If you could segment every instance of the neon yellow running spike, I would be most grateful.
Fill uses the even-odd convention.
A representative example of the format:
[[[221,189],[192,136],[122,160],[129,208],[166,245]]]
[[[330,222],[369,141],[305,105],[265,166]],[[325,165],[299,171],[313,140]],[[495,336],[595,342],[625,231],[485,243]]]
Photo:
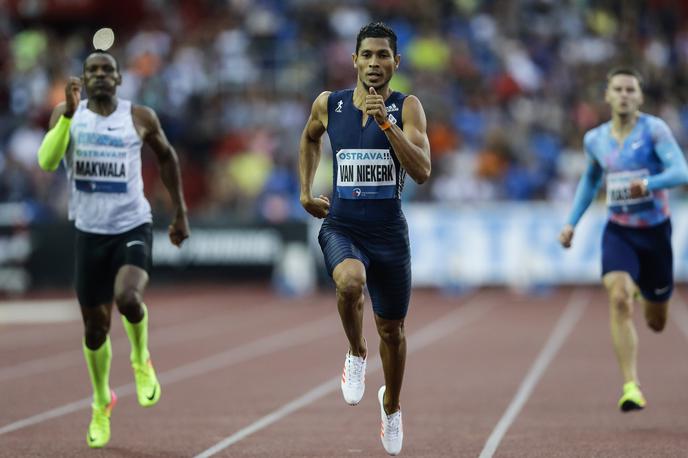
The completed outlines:
[[[636,382],[633,381],[623,384],[623,394],[618,403],[621,411],[626,412],[643,409],[646,405],[646,401]]]
[[[154,405],[159,401],[161,394],[161,387],[150,359],[148,359],[145,363],[141,364],[137,363],[132,363],[132,366],[134,373],[138,403],[144,407],[150,407]]]
[[[111,399],[109,404],[102,406],[92,405],[92,416],[87,433],[87,443],[90,448],[102,448],[110,441],[110,417],[113,409],[117,401],[117,397],[113,390],[111,392]]]

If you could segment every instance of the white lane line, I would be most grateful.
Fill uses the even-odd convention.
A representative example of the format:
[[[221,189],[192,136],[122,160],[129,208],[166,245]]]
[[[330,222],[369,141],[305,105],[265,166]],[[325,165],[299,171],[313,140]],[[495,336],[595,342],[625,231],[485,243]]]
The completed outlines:
[[[566,307],[552,331],[549,337],[526,376],[523,380],[510,404],[490,435],[478,458],[491,458],[499,446],[502,439],[527,401],[539,380],[581,317],[590,299],[589,294],[576,291],[572,294]]]
[[[79,361],[83,361],[83,354],[81,350],[71,350],[49,356],[30,360],[7,367],[0,368],[0,382],[2,382],[24,376],[43,373],[76,365]]]
[[[77,321],[81,319],[78,307],[75,300],[28,300],[24,301],[4,301],[0,302],[0,324],[30,324],[53,323]]]
[[[200,453],[194,458],[206,458],[224,450],[234,444],[284,418],[296,411],[324,397],[339,388],[341,377],[337,376],[317,386],[300,397],[293,400],[224,439]],[[472,323],[487,313],[494,306],[474,299],[465,305],[422,328],[422,329],[408,337],[408,353],[410,354],[423,348],[445,337],[460,328]],[[379,358],[366,367],[369,374],[381,369],[381,361]]]
[[[317,339],[332,335],[333,330],[339,325],[339,317],[335,313],[324,318],[307,323],[298,327],[245,344],[178,367],[158,374],[161,384],[169,386],[174,383],[234,365],[276,352],[281,352],[289,348],[307,343]],[[0,435],[14,431],[81,410],[90,406],[91,398],[89,397],[13,422],[0,428]],[[128,396],[136,392],[133,382],[114,388],[120,398]]]
[[[149,339],[154,353],[157,348],[181,342],[185,342],[214,335],[226,331],[222,324],[224,320],[233,320],[233,317],[225,315],[218,315],[179,325],[173,325],[150,332]],[[49,356],[24,361],[14,365],[0,368],[0,383],[21,377],[49,372],[83,364],[83,354],[82,349],[70,350]],[[128,339],[124,336],[111,340],[115,351],[120,351],[128,347]]]

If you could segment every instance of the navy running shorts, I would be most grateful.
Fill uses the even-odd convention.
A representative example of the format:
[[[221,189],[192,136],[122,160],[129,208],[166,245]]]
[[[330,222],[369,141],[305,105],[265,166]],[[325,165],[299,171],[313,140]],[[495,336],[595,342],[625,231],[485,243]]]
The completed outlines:
[[[673,290],[673,255],[671,243],[672,222],[668,219],[657,225],[649,227],[626,227],[609,221],[605,228],[602,239],[602,275],[614,271],[623,271],[628,273],[639,288],[643,298],[653,302],[664,302],[670,298]]]
[[[402,214],[397,220],[373,223],[347,220],[330,216],[324,220],[318,236],[318,240],[323,253],[328,273],[332,277],[334,268],[345,259],[356,259],[362,262],[366,268],[367,286],[375,314],[384,319],[399,320],[406,316],[410,299],[411,287],[411,273],[410,248],[407,223]]]
[[[114,283],[116,275],[120,268],[125,265],[133,265],[141,268],[150,273],[152,265],[152,228],[149,222],[121,234],[97,234],[84,232],[76,229],[76,248],[75,265],[76,291],[79,302],[82,307],[94,307],[104,304],[112,303],[114,295]]]

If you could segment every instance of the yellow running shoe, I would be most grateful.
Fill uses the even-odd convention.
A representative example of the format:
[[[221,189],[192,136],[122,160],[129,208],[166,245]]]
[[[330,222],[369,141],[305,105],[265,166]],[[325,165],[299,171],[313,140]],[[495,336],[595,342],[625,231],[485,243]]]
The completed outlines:
[[[92,405],[92,418],[87,431],[87,443],[90,448],[101,448],[109,442],[110,436],[110,417],[113,409],[117,401],[117,397],[113,390],[111,393],[111,399],[110,403],[104,406],[100,406]]]
[[[646,405],[646,401],[636,382],[633,381],[623,384],[623,394],[618,403],[621,411],[626,412],[643,409]]]
[[[161,387],[150,359],[148,359],[145,363],[141,364],[136,363],[132,363],[132,366],[134,373],[138,403],[144,407],[150,407],[154,405],[159,401],[161,393]]]

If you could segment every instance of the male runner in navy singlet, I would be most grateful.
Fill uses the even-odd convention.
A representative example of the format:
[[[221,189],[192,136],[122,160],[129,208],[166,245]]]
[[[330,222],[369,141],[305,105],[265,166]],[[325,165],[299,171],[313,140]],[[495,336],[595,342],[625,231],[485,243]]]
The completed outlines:
[[[411,282],[410,251],[407,225],[401,209],[401,195],[406,174],[419,184],[427,180],[431,171],[430,151],[424,111],[417,97],[390,90],[389,83],[400,62],[395,33],[383,23],[372,23],[363,27],[358,34],[353,62],[358,77],[355,89],[321,93],[316,99],[301,138],[299,162],[302,206],[313,216],[324,219],[318,238],[328,271],[336,285],[338,309],[349,344],[343,371],[341,387],[345,402],[355,406],[363,397],[367,350],[366,342],[362,334],[364,287],[368,287],[380,339],[380,347],[385,383],[378,392],[382,423],[381,437],[384,449],[394,456],[402,449],[403,435],[400,400],[406,353],[404,322],[410,298]],[[326,130],[330,139],[334,157],[332,202],[325,196],[313,197],[311,189],[321,152],[321,139]]]

